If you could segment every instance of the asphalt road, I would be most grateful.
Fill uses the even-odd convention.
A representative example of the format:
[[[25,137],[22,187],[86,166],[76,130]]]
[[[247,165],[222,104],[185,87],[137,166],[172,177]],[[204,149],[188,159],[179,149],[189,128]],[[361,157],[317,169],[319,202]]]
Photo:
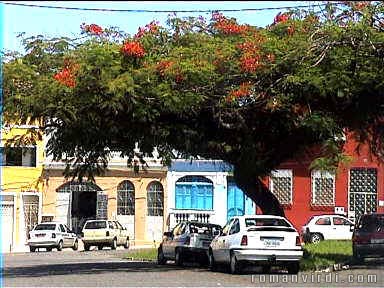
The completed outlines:
[[[228,287],[344,287],[384,287],[384,262],[372,262],[368,265],[352,267],[354,269],[335,272],[312,273],[308,272],[301,272],[296,276],[288,275],[283,271],[273,270],[271,274],[261,274],[257,267],[252,267],[240,275],[231,275],[224,268],[217,272],[211,272],[205,267],[189,264],[181,268],[176,266],[171,262],[162,266],[149,262],[135,262],[122,259],[126,253],[126,250],[109,250],[107,248],[101,251],[73,251],[66,249],[60,252],[55,251],[49,252],[3,254],[3,286],[8,287],[125,287],[129,286],[142,287],[219,287],[223,286]]]

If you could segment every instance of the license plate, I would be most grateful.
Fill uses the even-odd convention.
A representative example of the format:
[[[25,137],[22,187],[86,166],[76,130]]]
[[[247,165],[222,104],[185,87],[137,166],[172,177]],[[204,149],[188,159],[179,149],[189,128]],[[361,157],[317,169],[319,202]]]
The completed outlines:
[[[39,237],[44,237],[46,235],[44,234],[37,234],[34,236]]]
[[[264,239],[264,245],[268,247],[275,247],[280,245],[280,241],[279,240],[271,239]]]
[[[371,239],[371,243],[374,244],[380,244],[384,243],[384,239]]]

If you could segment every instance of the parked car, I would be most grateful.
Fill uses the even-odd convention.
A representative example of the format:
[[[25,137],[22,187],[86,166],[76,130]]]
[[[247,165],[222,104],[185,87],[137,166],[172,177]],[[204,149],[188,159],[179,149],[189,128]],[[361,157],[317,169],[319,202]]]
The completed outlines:
[[[167,260],[175,260],[176,265],[182,266],[185,260],[191,260],[196,261],[202,264],[207,262],[207,252],[210,244],[215,234],[217,235],[221,229],[221,225],[191,221],[185,221],[177,224],[172,231],[164,233],[163,239],[158,249],[158,264],[165,264]]]
[[[78,250],[78,239],[77,235],[70,230],[65,224],[56,222],[45,222],[36,225],[29,233],[29,238],[27,242],[29,246],[31,252],[35,252],[37,248],[46,248],[47,251],[51,251],[55,247],[59,252],[64,248],[70,247],[74,250]]]
[[[354,223],[349,219],[344,216],[336,214],[327,214],[323,215],[318,215],[310,217],[306,224],[302,228],[302,234],[304,242],[317,243],[323,240],[333,239],[336,240],[350,240],[352,237]]]
[[[104,246],[109,246],[113,250],[117,248],[117,246],[124,246],[127,250],[129,247],[129,238],[127,229],[121,225],[118,221],[114,220],[87,220],[85,223],[81,233],[84,246],[84,250],[89,251],[91,246],[97,246],[99,250],[102,250]]]
[[[360,217],[355,227],[352,238],[352,242],[353,256],[356,261],[359,262],[363,261],[365,257],[384,257],[384,213],[373,213],[371,214],[365,214]]]
[[[214,238],[210,245],[209,254],[209,266],[211,270],[216,270],[217,264],[224,264],[229,265],[231,273],[239,273],[245,265],[251,263],[262,266],[264,273],[268,272],[272,266],[282,266],[288,269],[289,273],[296,274],[299,270],[299,262],[303,254],[302,246],[300,237],[297,231],[291,223],[283,217],[268,215],[246,215],[233,217],[223,228],[221,234]]]

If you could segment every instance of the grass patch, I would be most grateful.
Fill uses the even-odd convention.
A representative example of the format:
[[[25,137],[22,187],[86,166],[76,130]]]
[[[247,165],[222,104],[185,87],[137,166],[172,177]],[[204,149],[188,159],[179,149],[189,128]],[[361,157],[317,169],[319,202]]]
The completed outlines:
[[[123,258],[125,259],[143,261],[152,261],[157,259],[157,249],[155,248],[144,248],[140,249],[135,249],[129,250]]]
[[[352,244],[350,240],[327,240],[319,242],[318,244],[304,244],[304,253],[303,258],[300,263],[301,270],[306,271],[310,270],[312,271],[326,268],[333,264],[340,263],[346,263],[351,261],[352,257]]]

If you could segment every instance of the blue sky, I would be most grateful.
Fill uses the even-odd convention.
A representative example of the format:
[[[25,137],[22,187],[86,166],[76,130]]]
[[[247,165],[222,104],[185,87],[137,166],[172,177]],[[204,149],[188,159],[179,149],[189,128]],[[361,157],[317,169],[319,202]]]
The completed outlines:
[[[7,50],[12,50],[23,51],[20,41],[16,36],[21,32],[25,32],[27,36],[44,35],[49,37],[60,36],[74,36],[80,34],[80,26],[83,22],[89,24],[95,23],[103,27],[116,26],[125,31],[131,34],[136,33],[138,28],[154,20],[158,21],[164,25],[169,13],[111,12],[85,11],[31,7],[27,7],[3,4],[0,4],[0,11],[3,10],[3,32],[3,48]],[[238,9],[292,6],[305,5],[317,5],[320,1],[203,1],[92,1],[6,1],[6,3],[14,3],[53,6],[114,9],[157,10],[205,10]],[[234,17],[240,22],[263,27],[273,22],[273,18],[281,10],[267,10],[265,11],[256,11],[224,12],[223,14],[227,16]],[[209,18],[211,13],[177,13],[177,16],[203,16]]]

